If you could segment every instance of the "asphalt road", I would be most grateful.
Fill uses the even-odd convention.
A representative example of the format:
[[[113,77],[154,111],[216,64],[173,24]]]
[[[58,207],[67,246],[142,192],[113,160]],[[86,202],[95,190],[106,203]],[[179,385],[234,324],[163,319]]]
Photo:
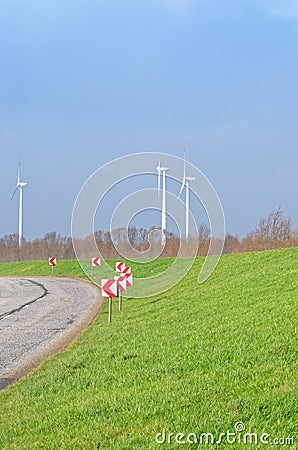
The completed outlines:
[[[32,278],[21,278],[17,277],[7,278],[0,277],[0,390],[4,388],[26,374],[48,356],[60,350],[74,339],[92,321],[99,309],[101,300],[98,289],[90,283],[64,278],[44,278],[40,277]]]

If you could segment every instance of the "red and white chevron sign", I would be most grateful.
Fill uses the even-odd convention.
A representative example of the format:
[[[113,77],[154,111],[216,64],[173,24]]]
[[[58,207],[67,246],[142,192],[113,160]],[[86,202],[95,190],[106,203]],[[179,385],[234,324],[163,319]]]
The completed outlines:
[[[101,261],[99,257],[95,258],[92,258],[92,266],[95,267],[99,267],[101,265]]]
[[[126,286],[132,286],[133,282],[133,278],[131,273],[127,273],[129,274],[125,274],[126,280]]]
[[[48,259],[49,265],[52,266],[56,266],[57,261],[55,257],[52,257]]]
[[[118,295],[118,284],[117,280],[109,279],[103,279],[101,282],[102,296],[105,297],[117,297]]]
[[[127,267],[129,266],[125,267],[124,268],[122,271],[122,273],[126,275],[127,274],[131,274],[131,267]]]
[[[123,262],[116,262],[116,272],[120,272],[122,273],[125,268],[125,263]]]
[[[118,287],[119,291],[126,291],[127,283],[127,277],[124,275],[120,275],[122,276],[115,276],[114,279],[118,281]]]

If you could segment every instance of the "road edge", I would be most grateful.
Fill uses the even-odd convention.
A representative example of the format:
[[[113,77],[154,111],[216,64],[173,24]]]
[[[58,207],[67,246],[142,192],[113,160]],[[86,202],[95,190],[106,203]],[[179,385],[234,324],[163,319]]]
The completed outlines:
[[[7,384],[0,388],[0,394],[14,385],[24,378],[40,368],[43,363],[52,357],[64,351],[69,346],[73,344],[80,336],[94,321],[104,303],[104,299],[101,295],[101,291],[97,285],[88,280],[75,277],[54,277],[47,277],[49,278],[63,278],[78,281],[78,282],[88,284],[95,292],[95,296],[98,301],[93,305],[91,309],[87,310],[85,315],[68,330],[60,336],[51,345],[51,346],[44,350],[40,350],[36,356],[29,362],[25,364],[22,368],[13,373]],[[31,279],[46,278],[42,276],[28,276],[27,279],[33,278]],[[16,276],[16,278],[22,278],[24,277]],[[13,278],[12,276],[7,278]]]

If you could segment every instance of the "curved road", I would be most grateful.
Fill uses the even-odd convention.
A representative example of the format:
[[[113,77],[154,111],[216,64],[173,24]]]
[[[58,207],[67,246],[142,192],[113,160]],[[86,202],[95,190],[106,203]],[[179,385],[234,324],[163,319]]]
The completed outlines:
[[[0,277],[0,391],[27,373],[48,356],[58,351],[73,340],[94,318],[101,304],[99,291],[92,283],[63,278],[44,278],[40,277],[28,278],[13,277],[9,278]]]

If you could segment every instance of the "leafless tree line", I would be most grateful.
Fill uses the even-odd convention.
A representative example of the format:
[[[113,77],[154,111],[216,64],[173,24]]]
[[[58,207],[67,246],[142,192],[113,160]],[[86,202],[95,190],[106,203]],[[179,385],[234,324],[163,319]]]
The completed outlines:
[[[247,234],[243,239],[239,239],[236,237],[231,235],[227,235],[225,241],[224,253],[235,253],[270,250],[279,248],[298,247],[298,229],[293,227],[290,218],[285,218],[280,207],[273,211],[266,217],[261,219],[255,229]]]
[[[256,228],[241,239],[230,234],[226,236],[223,253],[237,253],[268,250],[273,249],[298,246],[298,230],[293,227],[290,219],[284,217],[280,208],[270,213],[267,218],[262,218]],[[82,249],[81,257],[88,258],[95,257],[94,252],[94,239],[101,255],[105,258],[117,258],[121,255],[125,254],[127,258],[136,250],[142,252],[150,250],[154,253],[155,245],[160,243],[160,235],[154,233],[154,227],[148,229],[132,227],[127,230],[123,227],[111,232],[98,231],[84,239],[76,240],[76,244]],[[0,239],[0,262],[10,262],[24,260],[42,260],[54,256],[60,259],[75,259],[72,239],[50,231],[41,238],[27,241],[24,239],[21,249],[18,248],[18,234],[6,235]],[[181,253],[181,240],[175,233],[167,232],[166,246],[160,256],[164,257],[175,257],[180,250],[180,256],[188,256],[195,253],[199,256],[207,254],[210,242],[210,231],[207,225],[200,224],[197,237],[192,237],[182,245],[183,250]]]

